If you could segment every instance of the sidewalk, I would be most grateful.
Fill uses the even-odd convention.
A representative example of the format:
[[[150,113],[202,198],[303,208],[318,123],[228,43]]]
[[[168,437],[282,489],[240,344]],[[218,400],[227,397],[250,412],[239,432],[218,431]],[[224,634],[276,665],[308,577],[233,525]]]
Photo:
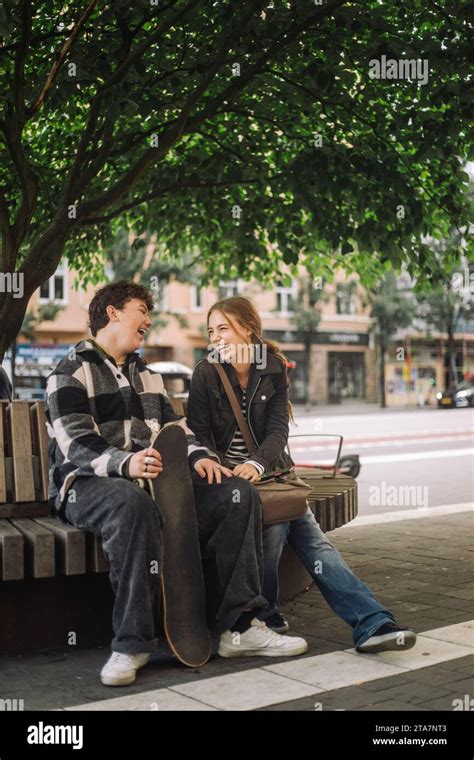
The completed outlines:
[[[294,414],[296,418],[301,417],[340,416],[365,415],[379,414],[388,412],[393,413],[402,412],[419,411],[419,412],[436,410],[437,406],[433,404],[421,407],[416,405],[412,405],[388,406],[383,408],[377,403],[358,401],[338,404],[315,404],[309,408],[304,404],[293,404]]]
[[[348,525],[331,534],[332,540],[355,571],[394,613],[399,621],[424,634],[410,652],[359,656],[352,648],[351,631],[331,610],[315,588],[284,608],[290,623],[290,633],[304,635],[310,644],[307,656],[290,659],[247,658],[226,660],[216,656],[201,670],[190,670],[177,663],[164,646],[147,667],[140,671],[134,685],[119,689],[102,686],[98,674],[109,653],[106,649],[57,651],[21,657],[0,657],[0,699],[24,700],[24,710],[90,709],[155,710],[352,710],[418,711],[474,709],[474,684],[473,629],[474,591],[472,552],[474,544],[472,512],[463,512],[374,524]]]

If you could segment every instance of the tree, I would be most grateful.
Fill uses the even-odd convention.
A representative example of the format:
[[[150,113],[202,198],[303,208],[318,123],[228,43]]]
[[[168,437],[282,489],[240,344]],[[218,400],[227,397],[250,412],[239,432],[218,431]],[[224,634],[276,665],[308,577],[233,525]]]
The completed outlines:
[[[411,323],[414,317],[416,309],[416,302],[411,292],[411,287],[406,291],[397,280],[395,272],[389,272],[377,286],[367,294],[366,301],[371,307],[372,327],[378,351],[379,373],[379,398],[381,407],[385,408],[386,404],[385,385],[385,355],[390,341],[398,330],[408,327]]]
[[[29,297],[54,272],[64,253],[86,283],[101,280],[101,260],[121,226],[132,226],[137,234],[149,229],[169,251],[182,252],[198,246],[209,278],[249,276],[270,284],[284,264],[304,263],[313,274],[331,273],[333,250],[338,262],[367,278],[377,276],[381,265],[406,263],[415,277],[435,278],[441,272],[421,235],[443,236],[469,218],[463,188],[467,178],[461,169],[469,150],[469,116],[472,112],[470,53],[472,10],[468,0],[398,3],[291,0],[200,3],[196,0],[113,0],[105,5],[94,0],[65,4],[7,0],[0,16],[0,72],[3,89],[0,95],[1,168],[0,223],[2,234],[0,275],[21,274],[24,298],[15,298],[4,276],[0,289],[0,358],[19,330]],[[373,68],[383,57],[430,66],[426,81],[407,69],[396,82]]]
[[[294,321],[297,330],[298,338],[304,345],[304,394],[308,404],[310,399],[309,390],[310,367],[311,357],[311,348],[315,341],[315,338],[321,318],[321,313],[317,307],[320,301],[323,297],[323,281],[321,277],[316,280],[313,277],[309,276],[299,278],[299,286],[298,301],[293,305]]]
[[[433,328],[439,332],[447,334],[447,343],[448,373],[445,373],[445,390],[452,385],[456,385],[459,381],[456,359],[456,348],[454,336],[464,320],[468,320],[472,315],[470,300],[471,294],[471,274],[466,262],[464,272],[454,273],[452,278],[446,282],[440,283],[432,292],[419,296],[419,313],[428,329]]]

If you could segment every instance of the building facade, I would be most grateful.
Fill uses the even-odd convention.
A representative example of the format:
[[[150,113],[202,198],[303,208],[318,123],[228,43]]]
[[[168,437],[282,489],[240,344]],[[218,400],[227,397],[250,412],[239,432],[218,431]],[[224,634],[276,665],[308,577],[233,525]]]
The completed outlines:
[[[270,290],[264,290],[258,283],[235,280],[221,283],[219,289],[172,281],[164,287],[160,300],[160,308],[165,324],[147,336],[145,355],[149,361],[177,361],[192,368],[207,352],[206,314],[210,306],[218,299],[239,294],[249,297],[255,304],[263,322],[265,336],[278,341],[286,356],[296,364],[291,373],[291,394],[293,402],[317,404],[378,401],[377,352],[371,333],[372,321],[357,276],[337,272],[333,283],[326,283],[318,306],[321,318],[310,349],[309,387],[307,395],[304,378],[305,347],[299,338],[295,323],[295,307],[300,297],[298,280],[294,279],[290,286],[279,283]],[[36,364],[44,367],[44,374],[68,348],[88,335],[88,307],[95,290],[92,286],[76,290],[73,286],[74,273],[64,262],[56,272],[32,297],[27,310],[33,311],[43,303],[56,303],[62,307],[55,320],[42,322],[35,331],[35,345],[31,346],[19,339],[18,358],[18,374],[26,373]],[[432,335],[429,339],[412,331],[407,331],[395,339],[386,356],[386,398],[388,406],[434,404],[437,391],[444,388],[446,335]],[[465,375],[474,372],[474,330],[456,336],[460,372]]]

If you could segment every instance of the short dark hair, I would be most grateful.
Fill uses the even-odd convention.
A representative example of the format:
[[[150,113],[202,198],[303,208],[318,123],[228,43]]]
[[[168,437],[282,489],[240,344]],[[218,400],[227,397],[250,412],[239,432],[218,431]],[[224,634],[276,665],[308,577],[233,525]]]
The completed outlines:
[[[132,281],[123,280],[108,284],[97,291],[92,300],[89,307],[89,324],[92,335],[95,337],[98,331],[107,325],[110,320],[106,312],[107,306],[112,305],[118,309],[123,309],[126,304],[133,299],[138,299],[143,301],[151,313],[153,306],[153,300],[151,292],[145,287]]]

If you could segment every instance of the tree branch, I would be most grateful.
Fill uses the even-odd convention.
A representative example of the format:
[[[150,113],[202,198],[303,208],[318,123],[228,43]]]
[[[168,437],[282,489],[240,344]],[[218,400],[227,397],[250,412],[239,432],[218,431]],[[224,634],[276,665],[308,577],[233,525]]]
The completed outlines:
[[[221,66],[220,61],[233,44],[237,43],[235,33],[231,32],[228,36],[225,36],[218,53],[217,60],[203,77],[200,83],[187,99],[182,108],[181,112],[171,127],[161,138],[158,147],[149,148],[122,178],[118,180],[116,184],[100,195],[96,196],[85,203],[80,211],[79,220],[83,221],[96,212],[111,205],[136,184],[150,166],[165,155],[180,138],[185,131],[185,126],[192,108],[206,90],[218,72]],[[265,0],[257,0],[248,4],[247,13],[243,15],[238,38],[243,34],[246,24],[256,11],[265,5]]]
[[[287,132],[281,123],[271,118],[247,109],[234,107],[232,108],[226,108],[222,113],[233,113],[253,119],[258,122],[267,123],[278,129],[289,139],[307,144],[308,139],[310,139],[311,135],[307,136],[294,134]],[[213,137],[210,134],[209,137]]]
[[[13,91],[14,97],[14,106],[2,124],[2,129],[10,156],[17,175],[20,181],[22,196],[20,205],[13,224],[3,232],[3,243],[5,247],[5,262],[8,268],[14,269],[18,249],[26,234],[33,212],[37,194],[37,179],[23,151],[22,138],[22,133],[25,121],[24,84],[24,69],[31,38],[31,29],[32,15],[31,0],[23,0],[21,11],[21,39],[16,51],[15,59]],[[8,218],[8,211],[5,200],[3,215],[4,223]]]
[[[185,16],[200,0],[190,0],[184,8],[176,13],[152,33],[139,45],[134,49],[131,53],[115,71],[107,82],[98,91],[94,99],[100,97],[113,86],[123,79],[126,72],[134,62],[146,52],[148,48],[157,42],[165,33]]]
[[[36,46],[40,43],[49,39],[57,37],[64,37],[64,31],[55,31],[32,37],[30,42],[32,47]],[[16,42],[8,46],[0,45],[0,56],[5,54],[8,55],[8,53],[17,51],[20,43]]]
[[[104,95],[116,84],[122,79],[128,69],[139,55],[143,55],[145,51],[170,29],[175,22],[180,20],[199,0],[191,0],[182,10],[174,14],[129,55],[125,61],[119,66],[109,79],[96,93],[92,99],[87,123],[81,137],[74,162],[72,166],[61,197],[61,202],[66,205],[69,200],[75,200],[76,195],[75,184],[80,174],[82,166],[87,157],[86,153],[94,133],[99,118]],[[85,183],[81,182],[81,186],[85,187]]]
[[[0,191],[0,224],[2,231],[2,245],[0,251],[0,270],[5,272],[8,268],[6,259],[8,258],[8,252],[10,249],[9,241],[10,229],[8,205],[4,193]]]
[[[216,136],[210,133],[206,132],[202,130],[196,130],[196,134],[201,135],[209,140],[211,140],[217,144],[222,150],[238,159],[242,164],[248,163],[236,150],[228,146]]]
[[[22,4],[22,25],[21,40],[15,55],[14,86],[14,98],[17,124],[16,125],[18,134],[20,137],[25,120],[24,85],[24,68],[26,57],[31,39],[31,31],[32,17],[31,4],[30,0],[24,0]]]
[[[224,187],[262,182],[262,177],[246,179],[201,183],[181,183],[177,182],[136,199],[118,208],[106,215],[98,217],[88,217],[80,220],[79,225],[84,226],[97,224],[109,221],[118,216],[125,211],[129,210],[149,201],[155,200],[176,189],[183,190],[199,188],[207,188]],[[284,174],[279,172],[268,179],[273,179]]]
[[[303,22],[292,26],[279,37],[259,59],[254,66],[250,67],[245,74],[233,79],[240,81],[234,81],[221,93],[208,101],[203,110],[199,113],[189,122],[187,132],[192,131],[211,115],[220,103],[225,102],[230,100],[245,86],[260,72],[265,63],[281,50],[285,48],[299,33],[307,28],[307,24]],[[313,17],[320,18],[324,18],[332,13],[337,8],[347,3],[347,0],[330,0],[322,6],[314,9],[313,13]]]
[[[33,116],[42,106],[49,92],[53,86],[62,65],[73,46],[82,28],[93,11],[96,5],[98,0],[91,0],[83,14],[75,24],[68,38],[64,43],[58,54],[56,59],[52,66],[45,83],[36,101],[29,109],[29,117]]]

